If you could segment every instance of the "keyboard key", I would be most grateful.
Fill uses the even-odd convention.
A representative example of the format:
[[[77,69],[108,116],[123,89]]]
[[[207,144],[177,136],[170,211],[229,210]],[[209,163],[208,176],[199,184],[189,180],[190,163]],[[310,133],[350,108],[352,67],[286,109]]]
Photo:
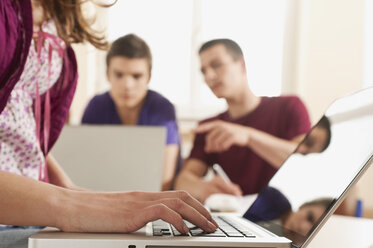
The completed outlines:
[[[251,232],[246,230],[245,231],[241,231],[241,233],[245,235],[245,237],[253,238],[257,237]]]
[[[174,236],[189,236],[189,234],[187,233],[181,233],[172,225],[171,224],[171,229],[173,233]]]
[[[215,232],[211,233],[206,233],[200,228],[189,222],[185,220],[183,221],[189,229],[189,234],[180,233],[174,226],[167,223],[161,220],[153,221],[153,236],[171,236],[172,234],[175,236],[192,236],[215,237],[242,237],[255,238],[256,236],[249,230],[244,226],[240,224],[234,222],[226,218],[222,217],[215,217],[214,220],[218,223],[219,227]]]
[[[197,228],[199,229],[191,229],[190,231],[192,235],[192,236],[196,236],[211,237],[226,237],[226,236],[221,230],[217,229],[215,232],[211,233],[207,233],[203,231],[204,230]]]
[[[193,235],[196,236],[211,237],[226,237],[226,235],[222,233],[202,233],[198,235]]]
[[[244,237],[255,238],[256,236],[249,230],[246,229],[248,228],[227,218],[220,216],[221,217],[216,218],[216,220],[220,226],[221,229],[230,237]]]
[[[226,236],[220,229],[216,229],[218,230],[214,230],[216,231],[212,233],[205,233],[201,236],[214,237],[226,237]]]
[[[244,235],[238,232],[236,233],[227,233],[227,236],[230,237],[244,237]]]
[[[193,224],[188,221],[184,220],[185,225],[189,228],[188,229],[194,228],[197,226]]]
[[[167,223],[162,220],[158,220],[153,222],[152,221],[153,232],[153,236],[170,236],[171,234],[168,223]]]
[[[191,232],[192,236],[196,236],[205,232],[201,229],[199,228],[193,228],[191,229],[190,230],[190,234]]]

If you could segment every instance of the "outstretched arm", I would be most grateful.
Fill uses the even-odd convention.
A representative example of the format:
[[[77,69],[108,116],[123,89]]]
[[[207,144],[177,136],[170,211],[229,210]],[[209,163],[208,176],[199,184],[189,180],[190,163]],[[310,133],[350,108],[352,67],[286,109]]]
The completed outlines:
[[[296,148],[301,141],[306,135],[299,135],[295,137],[295,138],[291,140],[287,140],[279,138],[264,132],[251,128],[249,128],[250,136],[248,146],[260,156],[274,167],[279,169],[284,162],[291,154]]]
[[[6,172],[0,170],[0,223],[11,225],[32,225],[56,227],[64,231],[77,232],[131,232],[137,230],[150,221],[162,219],[172,224],[182,233],[186,233],[186,227],[182,219],[186,219],[199,226],[206,231],[212,231],[216,229],[216,225],[207,211],[201,204],[187,193],[182,191],[174,192],[148,193],[142,192],[129,192],[107,193],[87,191],[76,191],[63,188]]]
[[[305,135],[300,135],[291,140],[287,140],[279,138],[259,130],[249,127],[217,120],[215,121],[207,122],[198,126],[195,131],[197,133],[206,133],[206,140],[205,151],[209,153],[214,152],[222,152],[228,150],[232,145],[246,146],[254,151],[266,161],[276,168],[279,168],[286,159],[296,148],[299,142]]]

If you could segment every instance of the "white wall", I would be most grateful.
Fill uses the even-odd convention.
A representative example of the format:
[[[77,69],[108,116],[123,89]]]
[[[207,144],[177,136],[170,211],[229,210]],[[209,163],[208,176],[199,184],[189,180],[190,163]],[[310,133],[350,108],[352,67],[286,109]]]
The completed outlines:
[[[297,15],[293,15],[293,29],[288,32],[287,37],[293,36],[293,50],[288,53],[289,57],[285,62],[284,83],[284,91],[295,93],[301,96],[308,106],[312,120],[316,122],[330,103],[338,97],[362,88],[363,64],[364,18],[364,0],[308,0],[296,1],[297,2],[292,6]]]
[[[363,70],[364,10],[364,0],[288,0],[288,9],[284,43],[283,78],[282,93],[293,93],[301,96],[309,109],[313,123],[317,120],[331,102],[336,98],[347,93],[360,89],[362,85]],[[76,48],[80,72],[79,84],[76,99],[83,99],[102,89],[84,82],[104,81],[96,78],[98,73],[102,75],[104,71],[94,65],[99,58],[93,54],[93,50],[88,46],[77,46]],[[82,108],[86,103],[74,101],[72,116],[79,116]],[[104,10],[100,10],[98,17],[99,23],[98,27],[103,28],[104,16],[108,13]],[[87,68],[95,69],[87,71]]]
[[[303,99],[307,106],[313,123],[317,121],[331,102],[339,97],[363,88],[364,38],[364,28],[365,0],[290,0],[287,30],[285,40],[284,54],[283,93],[296,93]],[[362,198],[366,209],[373,209],[373,198],[370,192],[373,187],[373,168],[369,169],[357,186],[358,197]]]

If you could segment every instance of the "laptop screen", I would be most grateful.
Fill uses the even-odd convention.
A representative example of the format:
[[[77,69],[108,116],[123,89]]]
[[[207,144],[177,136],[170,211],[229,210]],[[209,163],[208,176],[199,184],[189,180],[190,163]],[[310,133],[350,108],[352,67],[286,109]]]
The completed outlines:
[[[337,100],[329,107],[325,114],[307,135],[293,154],[289,157],[263,190],[245,214],[244,217],[279,235],[289,238],[295,246],[302,246],[323,218],[333,206],[364,167],[372,156],[373,152],[373,87]]]

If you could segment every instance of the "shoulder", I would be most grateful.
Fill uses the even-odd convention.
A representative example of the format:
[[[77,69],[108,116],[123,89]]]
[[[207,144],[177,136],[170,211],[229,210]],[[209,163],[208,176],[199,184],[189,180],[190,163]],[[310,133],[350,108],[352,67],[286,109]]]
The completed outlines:
[[[104,119],[107,118],[111,118],[111,116],[115,110],[115,106],[108,92],[105,92],[105,93],[94,96],[90,101],[85,109],[82,119],[82,123],[91,123],[89,124],[105,123]]]
[[[13,1],[7,0],[0,0],[0,69],[0,78],[1,82],[0,93],[0,113],[5,106],[10,93],[14,86],[18,81],[21,76],[24,66],[26,62],[29,49],[31,43],[33,30],[32,25],[32,16],[31,1],[18,1],[18,4],[14,4]],[[7,88],[2,86],[7,83]]]
[[[172,106],[173,108],[173,105],[166,97],[161,94],[157,92],[152,90],[148,90],[147,95],[147,102],[151,104],[155,104],[165,106]]]
[[[115,108],[115,106],[109,94],[109,92],[104,92],[106,93],[99,94],[93,97],[89,102],[85,110],[85,113],[95,112],[99,111],[100,112],[105,112],[110,109]]]
[[[263,97],[264,101],[266,101],[270,103],[283,104],[285,105],[290,104],[303,104],[301,100],[298,96],[294,95],[281,95],[283,96],[271,97]]]
[[[146,98],[146,102],[144,107],[150,109],[155,112],[167,112],[172,111],[170,112],[175,112],[175,109],[173,104],[165,97],[161,94],[157,92],[152,90],[148,90]]]
[[[277,99],[281,102],[280,109],[278,109],[284,124],[285,129],[284,127],[283,131],[288,139],[292,139],[298,135],[303,134],[308,132],[311,126],[307,108],[306,107],[299,97],[291,95],[289,96],[282,96]]]
[[[301,112],[308,115],[308,112],[306,107],[302,100],[297,96],[293,95],[288,95],[290,96],[281,96],[283,103],[284,104],[286,109],[290,111],[297,112]]]
[[[145,101],[143,105],[141,110],[139,123],[150,125],[162,125],[167,122],[176,120],[176,112],[173,104],[166,98],[159,93],[152,90],[148,90]]]
[[[284,96],[270,97],[264,97],[263,100],[264,104],[263,105],[267,107],[276,111],[280,110],[282,111],[291,112],[295,111],[297,112],[301,111],[302,112],[306,111],[307,112],[305,105],[299,97],[294,95],[282,95]]]
[[[295,95],[285,95],[284,96],[280,96],[277,98],[283,99],[281,100],[288,103],[303,104],[302,100],[297,96]]]
[[[100,94],[96,95],[90,100],[89,105],[100,105],[109,103],[111,100],[111,96],[110,98],[109,92],[107,92]]]

